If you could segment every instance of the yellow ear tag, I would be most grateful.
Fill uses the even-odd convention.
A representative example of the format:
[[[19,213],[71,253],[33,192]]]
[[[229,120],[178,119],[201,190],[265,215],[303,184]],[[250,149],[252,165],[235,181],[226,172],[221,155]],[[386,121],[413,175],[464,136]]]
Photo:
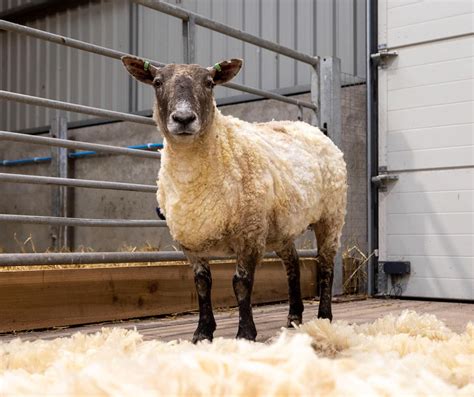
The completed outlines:
[[[145,61],[143,67],[145,71],[148,71],[150,64],[150,62],[149,61]]]
[[[221,72],[222,68],[221,70],[221,67],[219,63],[217,63],[212,67],[219,72]]]

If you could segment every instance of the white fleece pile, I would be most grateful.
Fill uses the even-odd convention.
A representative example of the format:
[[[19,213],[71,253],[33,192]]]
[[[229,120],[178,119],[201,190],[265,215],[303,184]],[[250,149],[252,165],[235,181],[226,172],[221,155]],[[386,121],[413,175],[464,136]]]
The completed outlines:
[[[206,342],[195,345],[185,341],[177,342],[143,341],[139,333],[118,328],[106,329],[93,335],[76,334],[71,337],[47,341],[24,342],[19,339],[0,344],[0,396],[58,395],[67,396],[246,396],[409,396],[474,396],[474,325],[469,322],[464,333],[456,335],[434,316],[407,311],[397,317],[388,315],[370,324],[352,325],[338,321],[331,324],[326,320],[314,320],[304,325],[296,332],[284,331],[272,341],[264,344],[238,340],[217,338],[212,344]]]

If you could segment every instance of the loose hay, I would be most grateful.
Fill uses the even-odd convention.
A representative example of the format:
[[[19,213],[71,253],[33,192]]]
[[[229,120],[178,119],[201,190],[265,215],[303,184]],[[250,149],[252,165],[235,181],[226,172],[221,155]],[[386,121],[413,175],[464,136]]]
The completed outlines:
[[[175,342],[143,341],[139,333],[118,328],[104,329],[99,333],[88,335],[77,333],[71,337],[47,341],[23,342],[19,339],[0,344],[0,395],[35,395],[164,396],[300,396],[313,395],[336,396],[362,396],[373,395],[394,396],[409,395],[474,396],[474,325],[469,322],[463,335],[454,333],[432,315],[405,311],[399,317],[388,315],[370,324],[354,325],[338,321],[332,324],[325,320],[314,320],[304,325],[295,332],[285,330],[273,340],[265,344],[218,338],[211,344],[201,343],[196,346],[186,341]]]

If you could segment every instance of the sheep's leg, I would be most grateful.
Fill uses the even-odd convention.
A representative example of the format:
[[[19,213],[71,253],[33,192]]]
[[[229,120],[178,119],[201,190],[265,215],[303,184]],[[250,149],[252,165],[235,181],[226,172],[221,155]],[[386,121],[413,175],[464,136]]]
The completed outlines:
[[[300,270],[298,254],[293,242],[292,242],[280,251],[276,251],[277,255],[281,258],[285,266],[288,280],[289,307],[289,311],[287,323],[287,327],[292,327],[294,322],[297,326],[302,323],[302,314],[304,310],[304,307],[301,296],[300,279]]]
[[[254,341],[256,337],[257,333],[253,318],[251,303],[251,297],[254,280],[255,269],[261,258],[261,254],[254,251],[245,254],[237,255],[237,263],[236,272],[233,278],[233,287],[239,308],[239,324],[237,338],[245,339]]]
[[[317,272],[318,278],[318,288],[320,300],[318,312],[318,318],[326,318],[332,321],[331,299],[332,301],[332,289],[334,273],[334,260],[338,248],[341,231],[344,221],[342,215],[342,219],[333,218],[330,220],[321,220],[313,226],[317,240],[318,252],[318,268]]]
[[[210,270],[208,260],[203,258],[192,258],[191,260],[194,272],[194,279],[196,290],[198,296],[199,310],[199,319],[198,326],[193,336],[192,342],[195,343],[202,340],[213,340],[213,334],[216,328],[216,324],[213,313],[211,299],[211,295],[212,279]]]

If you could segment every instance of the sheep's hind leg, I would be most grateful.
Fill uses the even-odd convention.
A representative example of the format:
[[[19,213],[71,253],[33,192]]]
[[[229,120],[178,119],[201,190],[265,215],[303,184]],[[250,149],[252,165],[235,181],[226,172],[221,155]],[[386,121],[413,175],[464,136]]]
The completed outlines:
[[[289,312],[287,320],[287,327],[292,327],[293,323],[299,326],[302,322],[302,314],[304,310],[304,307],[301,296],[300,277],[300,270],[298,254],[293,241],[281,250],[275,252],[282,260],[285,266],[287,275],[288,283],[289,305]]]
[[[239,325],[236,337],[240,339],[255,340],[257,333],[253,318],[251,303],[251,297],[254,280],[255,269],[260,260],[261,260],[262,254],[252,249],[249,253],[242,253],[237,255],[237,263],[236,272],[233,278],[233,287],[239,308]]]
[[[198,326],[193,336],[192,342],[195,343],[202,340],[206,340],[213,341],[213,334],[216,328],[216,324],[212,308],[211,297],[212,279],[210,270],[208,260],[203,258],[192,258],[191,261],[193,266],[196,291],[198,296],[199,310],[199,319]]]
[[[317,255],[318,266],[317,273],[318,279],[317,281],[318,285],[317,289],[319,293],[320,300],[318,312],[318,318],[326,318],[332,321],[332,311],[331,307],[332,295],[332,289],[334,273],[334,261],[339,244],[340,233],[343,225],[343,218],[339,222],[334,218],[329,221],[322,220],[312,226],[315,232],[318,249],[318,257]]]

